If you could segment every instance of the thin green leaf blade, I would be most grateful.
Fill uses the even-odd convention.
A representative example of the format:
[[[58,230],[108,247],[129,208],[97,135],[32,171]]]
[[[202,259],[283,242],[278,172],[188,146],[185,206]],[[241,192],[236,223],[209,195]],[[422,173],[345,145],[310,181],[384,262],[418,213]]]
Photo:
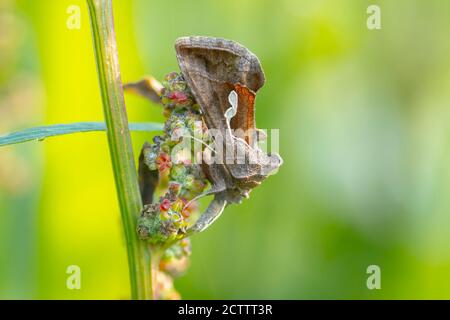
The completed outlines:
[[[71,134],[76,133],[88,132],[105,131],[106,129],[106,124],[102,122],[78,122],[80,123],[64,124],[60,124],[45,126],[34,127],[11,133],[0,136],[0,147],[30,141],[41,141],[49,137]],[[129,126],[131,131],[149,132],[162,130],[163,125],[159,123],[146,122],[144,123],[130,123]]]

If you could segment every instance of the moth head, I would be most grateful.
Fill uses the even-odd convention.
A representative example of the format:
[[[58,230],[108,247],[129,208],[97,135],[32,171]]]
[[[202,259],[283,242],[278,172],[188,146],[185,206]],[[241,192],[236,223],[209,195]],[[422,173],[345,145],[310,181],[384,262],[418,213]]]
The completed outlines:
[[[282,158],[277,154],[269,154],[265,156],[267,156],[268,162],[264,164],[257,164],[253,166],[254,173],[244,178],[235,179],[235,187],[231,189],[229,193],[229,197],[228,201],[234,203],[241,203],[243,199],[248,199],[252,190],[259,185],[269,176],[276,173],[278,169],[282,164]]]
[[[261,165],[261,175],[265,178],[268,176],[276,174],[278,170],[283,163],[283,159],[278,154],[274,153],[273,154],[269,153],[265,155],[264,160],[264,161]]]

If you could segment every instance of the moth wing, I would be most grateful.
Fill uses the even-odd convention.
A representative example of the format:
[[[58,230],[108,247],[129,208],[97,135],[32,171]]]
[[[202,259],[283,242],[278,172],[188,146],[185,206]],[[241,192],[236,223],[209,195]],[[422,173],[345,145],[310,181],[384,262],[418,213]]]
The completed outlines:
[[[234,89],[238,96],[238,103],[237,112],[235,116],[231,119],[230,126],[233,129],[235,129],[234,134],[237,137],[242,139],[246,141],[248,145],[254,147],[256,139],[255,138],[256,134],[255,111],[255,107],[254,107],[256,95],[252,90],[247,87],[238,83],[234,85]]]
[[[263,86],[265,79],[260,63],[257,57],[247,49],[234,41],[217,38],[205,37],[184,37],[177,39],[175,46],[178,61],[181,71],[202,111],[207,125],[209,129],[217,129],[223,132],[227,129],[227,123],[224,114],[229,107],[228,97],[231,91],[235,90],[238,94],[239,99],[237,115],[232,119],[231,128],[246,130],[255,129],[254,112],[254,100],[256,91]]]

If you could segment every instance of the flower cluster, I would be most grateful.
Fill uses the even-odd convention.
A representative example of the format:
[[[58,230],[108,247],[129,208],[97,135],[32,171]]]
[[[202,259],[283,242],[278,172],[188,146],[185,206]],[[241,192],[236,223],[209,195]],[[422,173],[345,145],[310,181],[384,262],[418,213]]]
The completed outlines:
[[[191,244],[189,238],[186,238],[179,241],[175,244],[166,250],[161,258],[160,262],[159,269],[172,277],[178,277],[184,274],[189,264],[189,259],[188,259],[191,254]]]
[[[182,76],[175,73],[170,73],[165,78],[161,97],[164,107],[164,114],[167,118],[164,127],[164,134],[153,138],[153,144],[143,150],[144,162],[151,171],[158,171],[160,185],[167,185],[167,190],[164,195],[160,197],[158,202],[145,206],[138,223],[138,232],[140,237],[152,244],[166,244],[183,238],[190,222],[189,218],[195,208],[195,203],[191,200],[203,193],[209,182],[204,175],[200,165],[195,163],[196,154],[192,148],[178,148],[182,140],[197,136],[206,136],[206,127],[203,123],[200,110]],[[206,138],[204,143],[211,143]]]
[[[174,287],[172,279],[183,275],[189,265],[189,257],[191,253],[191,246],[189,237],[179,241],[164,251],[160,261],[155,279],[156,281],[154,294],[158,300],[169,300],[180,299],[180,296]]]

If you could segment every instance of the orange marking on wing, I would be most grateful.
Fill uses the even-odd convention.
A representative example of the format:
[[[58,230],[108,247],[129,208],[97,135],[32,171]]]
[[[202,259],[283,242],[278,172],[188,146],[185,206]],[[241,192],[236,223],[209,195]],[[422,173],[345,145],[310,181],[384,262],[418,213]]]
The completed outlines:
[[[238,83],[234,85],[236,93],[238,94],[238,113],[241,114],[245,111],[245,123],[238,123],[239,128],[245,130],[245,140],[250,146],[252,143],[252,135],[255,128],[255,114],[254,109],[255,97],[255,93],[250,89]]]

